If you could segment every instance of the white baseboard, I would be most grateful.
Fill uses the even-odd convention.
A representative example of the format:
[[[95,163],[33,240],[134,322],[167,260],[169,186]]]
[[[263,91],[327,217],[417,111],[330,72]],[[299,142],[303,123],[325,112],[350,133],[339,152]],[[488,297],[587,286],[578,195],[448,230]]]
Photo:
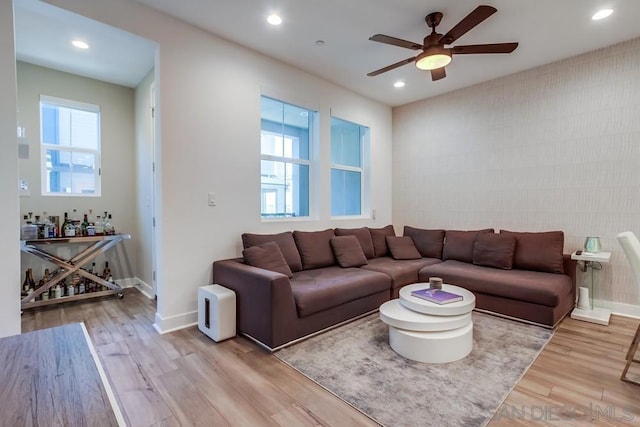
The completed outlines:
[[[137,288],[143,295],[152,300],[155,296],[152,287],[146,283],[136,277],[137,278],[130,278],[118,279],[117,282],[122,288]]]
[[[640,305],[636,305],[607,301],[594,299],[593,304],[596,307],[610,309],[613,314],[631,318],[640,319]]]
[[[160,334],[164,334],[196,325],[198,321],[198,312],[196,311],[191,312],[165,318],[161,317],[156,311],[155,320],[153,326]]]

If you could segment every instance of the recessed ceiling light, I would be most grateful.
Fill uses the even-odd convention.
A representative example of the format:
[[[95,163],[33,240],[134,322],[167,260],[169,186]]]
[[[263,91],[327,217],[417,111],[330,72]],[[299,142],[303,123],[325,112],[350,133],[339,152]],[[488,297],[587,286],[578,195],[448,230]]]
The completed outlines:
[[[74,46],[81,49],[88,49],[89,47],[89,46],[86,42],[79,40],[72,40],[71,42],[73,46]]]
[[[314,43],[316,46],[321,47],[325,45],[326,44],[324,40],[316,40]]]
[[[603,19],[609,16],[613,13],[613,10],[611,9],[602,9],[597,12],[592,16],[592,20],[598,20]]]
[[[272,25],[276,26],[281,24],[282,22],[282,18],[277,14],[272,14],[267,17],[267,22]]]
[[[399,88],[401,88],[405,86],[405,82],[403,81],[397,81],[394,83],[394,87]]]

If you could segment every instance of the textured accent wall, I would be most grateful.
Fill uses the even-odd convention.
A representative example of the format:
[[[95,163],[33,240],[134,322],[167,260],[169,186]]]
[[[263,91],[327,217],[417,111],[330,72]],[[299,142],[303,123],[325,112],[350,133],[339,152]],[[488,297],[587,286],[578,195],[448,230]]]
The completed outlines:
[[[597,277],[595,297],[601,300],[631,304],[640,304],[640,293],[632,278],[626,259],[615,238],[618,232],[630,230],[640,236],[640,66],[640,38],[440,96],[395,108],[393,114],[393,220],[398,232],[404,224],[427,228],[468,229],[490,227],[520,231],[564,230],[565,236],[565,253],[582,248],[586,236],[600,236],[604,250],[613,252],[611,261]]]

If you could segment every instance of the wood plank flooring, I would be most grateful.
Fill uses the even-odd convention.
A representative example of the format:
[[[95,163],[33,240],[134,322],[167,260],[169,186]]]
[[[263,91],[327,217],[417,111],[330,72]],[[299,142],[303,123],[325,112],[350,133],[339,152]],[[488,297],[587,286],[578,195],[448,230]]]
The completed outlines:
[[[27,425],[58,426],[83,426],[88,425],[117,426],[118,422],[89,346],[82,324],[75,323],[0,339],[0,413],[0,425],[7,426]]]
[[[83,301],[27,311],[22,318],[23,333],[79,321],[85,322],[128,424],[134,426],[373,426],[377,424],[245,338],[238,337],[217,344],[193,327],[160,336],[152,327],[156,305],[134,289],[127,289],[123,300],[107,297],[99,300]],[[640,425],[640,387],[619,381],[627,349],[638,324],[637,320],[614,316],[608,327],[567,319],[562,322],[551,341],[511,393],[491,421],[489,426],[542,425]]]

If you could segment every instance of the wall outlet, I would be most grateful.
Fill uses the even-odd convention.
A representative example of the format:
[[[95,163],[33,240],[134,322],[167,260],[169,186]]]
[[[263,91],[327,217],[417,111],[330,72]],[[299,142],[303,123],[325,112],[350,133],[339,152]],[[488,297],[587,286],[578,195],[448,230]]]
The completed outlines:
[[[211,206],[216,206],[216,193],[212,192],[210,193],[208,193],[208,205]]]

